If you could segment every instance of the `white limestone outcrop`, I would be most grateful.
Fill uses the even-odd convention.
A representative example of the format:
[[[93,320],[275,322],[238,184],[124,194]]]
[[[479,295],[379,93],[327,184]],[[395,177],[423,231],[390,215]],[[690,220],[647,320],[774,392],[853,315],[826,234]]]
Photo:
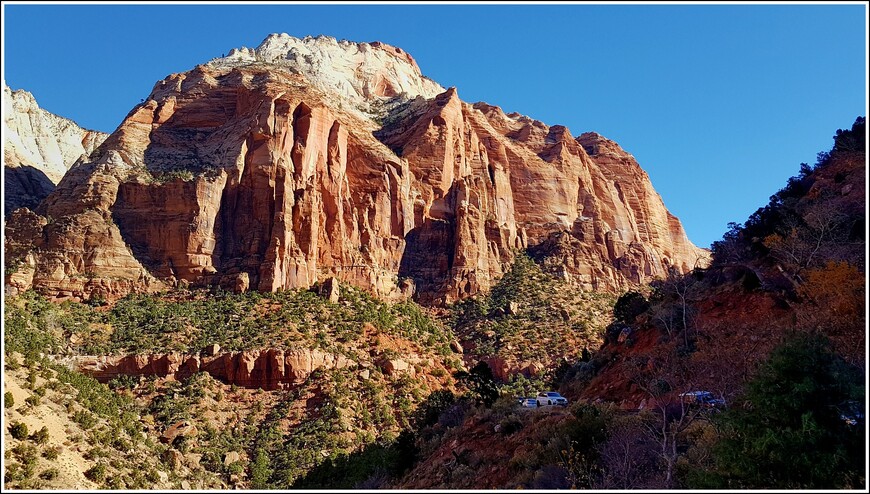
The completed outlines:
[[[445,88],[423,75],[412,56],[400,48],[379,42],[359,43],[325,36],[297,38],[284,34],[270,34],[256,49],[246,48],[232,49],[227,56],[210,61],[208,65],[225,66],[237,66],[260,62],[269,63],[303,75],[310,83],[328,94],[341,96],[351,104],[351,108],[370,114],[378,114],[378,105],[390,101],[394,102],[409,100],[419,96],[429,99],[443,92]]]
[[[73,163],[83,155],[89,156],[106,138],[109,134],[81,128],[73,121],[56,115],[40,108],[32,94],[23,90],[12,91],[4,82],[3,94],[4,102],[3,120],[4,132],[4,166],[11,167],[29,165],[40,169],[56,185]]]

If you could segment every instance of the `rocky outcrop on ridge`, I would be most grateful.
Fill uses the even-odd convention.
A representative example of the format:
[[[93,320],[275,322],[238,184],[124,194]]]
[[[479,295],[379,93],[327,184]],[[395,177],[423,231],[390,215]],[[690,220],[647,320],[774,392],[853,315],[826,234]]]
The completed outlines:
[[[12,91],[5,83],[3,90],[4,180],[3,186],[5,190],[4,217],[19,207],[35,208],[54,188],[70,167],[80,158],[89,156],[109,135],[81,128],[75,122],[53,114],[39,107],[31,93],[21,90]]]
[[[431,359],[415,355],[406,355],[402,358],[392,358],[380,357],[373,361],[356,362],[343,355],[325,352],[317,349],[278,349],[272,348],[237,352],[207,352],[197,355],[190,355],[179,353],[155,354],[134,354],[119,356],[72,356],[68,362],[73,368],[104,383],[122,376],[153,376],[184,380],[199,372],[204,372],[223,382],[246,388],[272,390],[302,385],[314,370],[325,369],[358,368],[361,377],[368,378],[371,367],[376,367],[386,375],[408,374],[412,377],[416,376],[415,364],[425,363],[428,367],[434,365]]]
[[[120,376],[149,376],[170,377],[182,381],[199,372],[204,372],[226,383],[248,388],[277,389],[285,385],[300,385],[316,369],[344,368],[355,364],[342,355],[335,355],[316,350],[291,350],[269,349],[222,353],[210,356],[188,355],[177,353],[157,355],[134,354],[125,356],[87,356],[75,357],[72,364],[77,370],[102,382],[106,382]]]
[[[331,99],[340,99],[342,108],[359,116],[381,116],[391,106],[399,102],[419,96],[431,98],[444,91],[443,87],[422,75],[419,67],[413,57],[402,49],[380,42],[358,43],[325,36],[297,38],[284,34],[271,34],[255,49],[243,47],[231,50],[227,56],[211,60],[208,65],[214,67],[241,67],[260,62],[303,76],[307,82],[329,95]]]
[[[517,114],[505,115],[497,106],[461,102],[455,88],[445,90],[421,76],[414,60],[401,50],[383,44],[338,42],[331,38],[296,39],[273,34],[256,50],[242,50],[158,82],[144,103],[137,105],[91,159],[75,167],[36,212],[51,219],[33,239],[11,238],[14,243],[36,246],[18,261],[33,272],[31,284],[44,293],[81,298],[121,296],[132,291],[149,291],[176,284],[215,285],[238,291],[306,287],[332,276],[388,298],[414,297],[422,303],[447,303],[487,290],[500,277],[518,250],[548,245],[554,237],[564,238],[571,250],[543,249],[543,257],[564,259],[564,276],[589,289],[620,289],[665,273],[669,266],[686,272],[705,254],[689,242],[677,219],[669,214],[633,157],[603,139],[584,134],[576,140],[564,126],[550,126]],[[12,217],[6,231],[23,230]],[[365,111],[349,103],[366,102]]]

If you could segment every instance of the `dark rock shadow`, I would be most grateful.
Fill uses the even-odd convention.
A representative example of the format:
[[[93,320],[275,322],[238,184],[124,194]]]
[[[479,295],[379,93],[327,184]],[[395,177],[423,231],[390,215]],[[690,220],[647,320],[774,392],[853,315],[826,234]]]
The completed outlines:
[[[413,278],[415,286],[415,297],[417,301],[424,304],[438,302],[434,298],[446,282],[454,261],[455,239],[455,228],[452,221],[427,218],[422,225],[413,229],[406,234],[405,239],[406,245],[400,262],[399,273],[399,278]]]
[[[23,206],[33,210],[57,187],[41,170],[31,166],[24,166],[14,167],[4,166],[4,178],[3,187],[5,191],[4,217],[8,216],[11,212]]]

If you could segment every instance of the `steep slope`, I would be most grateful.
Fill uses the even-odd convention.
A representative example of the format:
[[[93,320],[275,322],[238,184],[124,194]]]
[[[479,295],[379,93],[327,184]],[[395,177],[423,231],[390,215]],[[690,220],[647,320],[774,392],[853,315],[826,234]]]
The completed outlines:
[[[605,489],[866,489],[866,421],[865,229],[866,133],[864,118],[859,118],[850,129],[837,131],[831,152],[820,153],[817,165],[807,166],[742,225],[734,225],[722,241],[714,243],[712,266],[684,275],[673,273],[639,292],[620,297],[613,310],[617,320],[607,328],[604,346],[589,358],[574,358],[555,387],[569,399],[569,408],[522,409],[510,396],[527,396],[529,388],[501,387],[501,399],[488,407],[448,406],[414,436],[413,463],[393,470],[393,477],[371,475],[369,483],[403,489],[462,488]],[[784,360],[783,343],[804,342],[808,334],[830,339],[835,358],[824,358],[825,353],[796,353]],[[699,406],[680,401],[679,393],[704,389],[725,400],[714,406]],[[754,429],[733,418],[760,414]],[[537,318],[549,333],[553,322]],[[478,338],[489,345],[498,338]],[[502,318],[490,314],[489,325]],[[759,386],[758,375],[769,377]]]
[[[707,389],[731,402],[740,396],[746,382],[774,347],[800,333],[821,334],[832,342],[833,348],[849,363],[866,369],[866,279],[865,184],[866,177],[865,122],[861,116],[850,129],[836,131],[832,151],[820,153],[815,166],[801,165],[801,171],[742,225],[735,224],[713,247],[713,260],[709,268],[687,276],[673,275],[654,285],[646,308],[610,327],[604,345],[590,367],[596,374],[576,396],[611,401],[632,409],[650,405],[652,396],[642,385],[645,379],[667,380],[671,390]]]
[[[96,487],[119,489],[172,488],[176,489],[287,488],[319,464],[368,446],[391,443],[408,425],[420,403],[432,392],[452,392],[456,385],[451,373],[463,368],[458,354],[451,352],[451,331],[411,302],[385,303],[354,287],[334,286],[320,295],[307,290],[238,294],[180,290],[162,295],[133,295],[105,308],[73,303],[55,304],[32,292],[6,298],[4,326],[4,378],[5,424],[25,423],[31,433],[47,427],[50,435],[48,445],[8,428],[4,443],[14,456],[5,462],[5,488]],[[62,442],[57,465],[37,459]],[[106,475],[95,476],[91,468],[102,468]],[[54,474],[41,474],[55,466]]]
[[[430,101],[417,100],[393,112],[376,135],[407,162],[418,186],[414,188],[415,228],[407,236],[408,246],[400,275],[411,276],[425,293],[442,294],[451,301],[488,289],[512,259],[515,250],[529,248],[540,257],[555,257],[562,268],[558,273],[587,289],[614,289],[644,282],[663,273],[671,264],[684,271],[706,260],[706,253],[690,243],[678,221],[668,221],[668,213],[646,176],[634,162],[625,170],[593,160],[565,126],[549,126],[520,115],[506,116],[500,108],[482,103],[471,105],[461,101],[454,87]],[[559,243],[570,243],[570,253],[556,247]]]
[[[22,90],[13,91],[4,84],[3,92],[4,174],[4,185],[5,193],[4,216],[21,207],[35,208],[54,188],[70,167],[80,158],[87,158],[109,135],[100,132],[83,129],[70,120],[60,117],[40,108],[31,94]]]
[[[24,215],[9,219],[10,243],[23,247],[17,260],[32,272],[32,285],[44,293],[75,298],[112,297],[179,284],[216,285],[239,291],[306,287],[330,275],[390,298],[414,296],[423,303],[448,303],[488,289],[504,272],[518,250],[539,246],[544,257],[558,256],[559,250],[545,247],[557,237],[577,246],[582,254],[566,256],[562,275],[585,288],[618,290],[663,274],[670,265],[684,272],[705,255],[690,243],[678,222],[665,209],[640,167],[593,159],[563,126],[550,127],[526,117],[505,115],[495,106],[462,103],[454,88],[446,90],[422,76],[414,60],[400,49],[379,43],[351,43],[324,37],[300,39],[272,34],[256,50],[244,49],[159,82],[144,103],[137,106],[91,160],[74,168],[36,213],[52,218],[35,237],[15,233],[40,220]],[[14,288],[28,288],[27,279]]]

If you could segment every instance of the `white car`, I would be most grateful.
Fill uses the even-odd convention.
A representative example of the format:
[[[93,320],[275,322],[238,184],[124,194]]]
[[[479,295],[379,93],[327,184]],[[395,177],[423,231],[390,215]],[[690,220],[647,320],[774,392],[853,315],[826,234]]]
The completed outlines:
[[[538,407],[538,403],[536,399],[531,397],[528,397],[524,398],[519,398],[518,400],[521,407],[526,408],[536,408]]]
[[[550,406],[552,405],[567,406],[569,401],[557,392],[542,392],[538,394],[536,399],[538,406]]]

